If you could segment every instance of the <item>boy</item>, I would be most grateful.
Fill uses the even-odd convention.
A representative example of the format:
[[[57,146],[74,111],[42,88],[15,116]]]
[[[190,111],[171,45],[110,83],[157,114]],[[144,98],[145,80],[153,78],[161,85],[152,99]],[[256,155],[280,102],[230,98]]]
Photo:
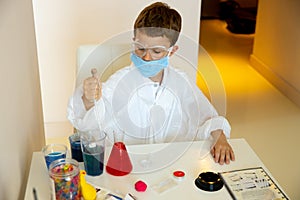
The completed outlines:
[[[196,138],[205,139],[211,136],[214,140],[211,153],[215,161],[221,164],[228,164],[235,159],[233,151],[226,138],[230,136],[230,125],[224,117],[218,115],[214,108],[194,83],[190,82],[185,74],[169,65],[169,58],[179,49],[176,44],[181,28],[181,16],[176,10],[172,9],[165,3],[158,2],[148,6],[140,13],[135,22],[134,27],[133,49],[131,55],[132,66],[123,68],[111,76],[108,81],[100,85],[97,77],[93,76],[84,80],[83,87],[76,90],[70,102],[68,110],[68,118],[76,129],[84,131],[98,128],[107,129],[121,129],[125,134],[125,140],[126,144],[167,142],[178,141],[189,141]]]

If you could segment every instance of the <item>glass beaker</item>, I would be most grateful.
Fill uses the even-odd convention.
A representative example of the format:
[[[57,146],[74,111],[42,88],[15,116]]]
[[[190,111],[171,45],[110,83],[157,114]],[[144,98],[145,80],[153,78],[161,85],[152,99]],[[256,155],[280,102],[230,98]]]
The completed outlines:
[[[105,141],[106,135],[104,132],[100,131],[96,131],[94,135],[90,134],[83,134],[81,137],[81,148],[83,155],[84,164],[86,173],[91,176],[98,176],[102,174],[103,172],[104,155],[105,149]]]
[[[127,151],[126,146],[123,141],[124,137],[124,132],[120,131],[118,132],[114,132],[114,142],[106,167],[106,172],[112,175],[117,176],[123,176],[129,174],[132,170],[132,164],[129,155]]]
[[[77,132],[75,133],[70,136],[69,137],[69,141],[71,149],[71,153],[72,159],[74,159],[78,161],[79,162],[83,162],[83,158],[81,149],[80,140],[80,134],[81,133]]]
[[[49,169],[50,164],[56,160],[64,158],[66,158],[67,153],[68,149],[67,146],[66,146],[62,144],[48,144],[42,148],[42,151],[44,155],[47,167]]]

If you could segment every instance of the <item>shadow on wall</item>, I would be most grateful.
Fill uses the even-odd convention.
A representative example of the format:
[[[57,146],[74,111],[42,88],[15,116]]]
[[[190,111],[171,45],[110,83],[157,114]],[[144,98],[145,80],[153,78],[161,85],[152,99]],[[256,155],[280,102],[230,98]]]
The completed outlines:
[[[231,32],[237,34],[251,34],[255,33],[256,18],[257,12],[257,0],[252,0],[252,3],[246,4],[241,1],[233,0],[227,0],[223,1],[219,0],[203,0],[201,10],[201,19],[217,19],[224,20],[227,24],[227,29]]]

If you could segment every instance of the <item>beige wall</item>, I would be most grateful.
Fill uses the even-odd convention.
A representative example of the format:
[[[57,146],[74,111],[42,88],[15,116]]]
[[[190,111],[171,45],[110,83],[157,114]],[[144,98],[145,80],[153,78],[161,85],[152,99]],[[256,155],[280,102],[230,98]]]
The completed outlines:
[[[71,134],[72,128],[66,117],[66,111],[68,100],[74,89],[76,74],[76,50],[79,45],[86,44],[98,44],[118,34],[132,30],[133,23],[139,12],[147,5],[151,4],[154,1],[142,0],[113,0],[109,1],[105,0],[91,0],[85,1],[63,0],[33,0],[37,40],[39,62],[41,78],[42,97],[46,137],[63,137]],[[176,8],[181,14],[183,18],[183,26],[182,33],[198,44],[200,20],[200,4],[201,0],[189,0],[189,4],[185,1],[171,0],[165,0],[169,5]],[[187,54],[192,56],[196,64],[198,60],[197,45],[195,47],[181,48],[191,51]]]
[[[44,144],[43,121],[40,88],[38,66],[36,52],[36,47],[31,0],[14,1],[8,0],[0,0],[0,53],[0,88],[1,92],[0,105],[1,114],[0,117],[0,133],[1,137],[0,144],[0,200],[10,200],[23,199],[30,165],[32,152],[39,150]]]
[[[271,4],[269,0],[259,0],[257,23],[253,53],[251,56],[251,62],[254,67],[283,93],[293,101],[300,106],[300,78],[299,80],[300,72],[300,24],[299,20],[300,18],[300,1],[296,0],[272,0]]]

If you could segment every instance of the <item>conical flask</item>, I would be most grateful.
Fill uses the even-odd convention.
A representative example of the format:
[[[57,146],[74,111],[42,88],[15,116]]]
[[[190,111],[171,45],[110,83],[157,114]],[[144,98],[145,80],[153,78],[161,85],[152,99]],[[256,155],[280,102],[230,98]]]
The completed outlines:
[[[132,170],[132,164],[129,155],[127,151],[126,146],[123,141],[124,135],[125,134],[121,131],[119,132],[114,132],[114,142],[106,167],[106,172],[112,175],[117,176],[123,176],[129,174]]]

